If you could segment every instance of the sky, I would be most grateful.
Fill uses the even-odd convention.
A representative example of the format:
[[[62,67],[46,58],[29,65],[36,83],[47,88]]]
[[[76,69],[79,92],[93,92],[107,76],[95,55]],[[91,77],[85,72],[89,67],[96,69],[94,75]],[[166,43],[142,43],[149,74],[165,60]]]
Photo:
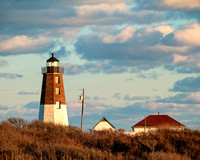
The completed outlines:
[[[190,129],[200,129],[200,0],[194,0],[81,0],[47,0],[0,0],[0,121],[13,117],[21,117],[29,121],[38,119],[39,105],[42,81],[41,67],[46,66],[46,60],[50,58],[52,51],[65,69],[64,76],[64,85],[70,126],[72,125],[80,127],[81,119],[81,104],[79,100],[83,87],[85,90],[85,102],[83,128],[87,130],[92,128],[102,117],[106,117],[117,129],[122,128],[130,132],[131,127],[148,115],[166,114],[180,122]]]

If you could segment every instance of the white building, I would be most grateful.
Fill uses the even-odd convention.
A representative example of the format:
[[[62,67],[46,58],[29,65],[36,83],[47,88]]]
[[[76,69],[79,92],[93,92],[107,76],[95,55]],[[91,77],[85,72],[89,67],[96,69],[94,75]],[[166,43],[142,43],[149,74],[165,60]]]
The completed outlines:
[[[133,132],[126,132],[124,133],[130,135],[134,135],[136,134],[150,131],[154,131],[160,129],[170,129],[181,130],[185,129],[185,126],[179,122],[167,115],[160,115],[158,112],[158,115],[150,115],[145,118],[133,126],[132,127]]]
[[[132,127],[133,131],[136,132],[147,132],[151,130],[164,129],[176,129],[181,130],[185,129],[185,126],[179,122],[167,115],[160,115],[158,112],[158,115],[150,115],[145,118],[133,126]]]
[[[94,131],[96,131],[109,130],[114,131],[115,129],[115,128],[104,116],[93,128]]]

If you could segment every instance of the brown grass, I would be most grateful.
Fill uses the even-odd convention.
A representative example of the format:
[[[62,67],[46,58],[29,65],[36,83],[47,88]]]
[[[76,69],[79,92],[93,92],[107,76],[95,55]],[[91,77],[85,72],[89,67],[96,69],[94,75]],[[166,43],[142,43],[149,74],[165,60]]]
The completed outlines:
[[[98,132],[96,133],[82,132],[79,128],[71,126],[66,127],[57,125],[50,123],[45,123],[37,120],[29,123],[22,119],[18,118],[10,118],[0,124],[0,159],[38,159],[42,160],[49,159],[57,159],[61,160],[80,159],[82,160],[95,159],[101,160],[106,159],[124,159],[159,160],[171,159],[182,160],[188,160],[192,159],[196,160],[200,159],[200,132],[188,130],[180,131],[161,130],[159,131],[141,135],[137,135],[133,137],[124,134],[120,132]]]

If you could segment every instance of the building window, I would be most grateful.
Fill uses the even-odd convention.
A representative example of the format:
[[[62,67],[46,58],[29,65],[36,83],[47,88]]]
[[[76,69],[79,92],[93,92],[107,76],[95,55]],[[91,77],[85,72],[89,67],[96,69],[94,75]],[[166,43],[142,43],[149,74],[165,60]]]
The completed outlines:
[[[56,88],[56,95],[59,95],[60,93],[60,88]]]
[[[61,102],[57,101],[59,102],[56,102],[56,109],[61,109]]]
[[[58,83],[59,85],[60,81],[59,77],[55,77],[55,83]]]

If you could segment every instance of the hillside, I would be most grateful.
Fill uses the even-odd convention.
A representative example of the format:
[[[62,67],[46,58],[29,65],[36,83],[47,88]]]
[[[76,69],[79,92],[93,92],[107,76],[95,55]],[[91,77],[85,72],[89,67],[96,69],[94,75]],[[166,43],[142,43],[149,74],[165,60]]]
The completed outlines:
[[[166,159],[187,160],[192,159],[196,160],[200,159],[200,132],[188,130],[182,131],[175,131],[163,130],[152,133],[145,134],[132,137],[116,131],[115,133],[103,132],[95,133],[83,132],[78,128],[73,126],[65,127],[39,121],[33,121],[29,123],[22,119],[18,118],[10,118],[0,124],[0,159],[60,159],[58,160],[67,159],[80,159],[84,160],[91,159],[96,159],[100,160],[106,159],[111,160],[116,159],[121,160],[121,159],[162,160]]]

